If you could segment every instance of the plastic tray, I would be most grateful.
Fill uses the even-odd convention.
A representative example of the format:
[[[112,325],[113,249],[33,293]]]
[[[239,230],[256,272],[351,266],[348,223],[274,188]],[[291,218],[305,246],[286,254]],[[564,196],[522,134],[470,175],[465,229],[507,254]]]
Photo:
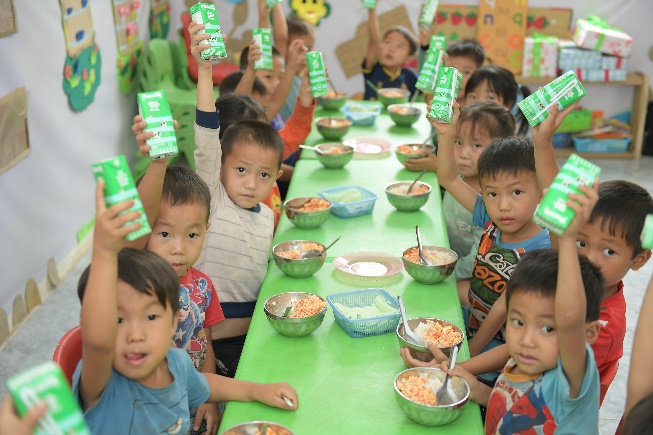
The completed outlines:
[[[352,121],[353,125],[366,126],[373,126],[377,117],[381,112],[382,109],[380,105],[376,104],[348,103],[343,107],[343,111],[346,117]]]
[[[379,197],[378,195],[366,189],[359,186],[346,186],[342,187],[330,189],[318,192],[319,196],[332,202],[331,213],[340,218],[351,218],[372,213],[376,201]],[[355,190],[359,192],[363,200],[346,203],[338,202],[331,198],[335,195],[348,191],[349,190]]]
[[[592,153],[622,153],[627,151],[632,139],[629,138],[625,139],[605,139],[583,138],[578,138],[574,137],[573,140],[575,148],[577,152]]]
[[[363,289],[339,293],[327,296],[327,300],[333,311],[336,323],[350,336],[354,338],[358,338],[383,334],[395,331],[400,320],[400,316],[399,312],[374,318],[362,319],[349,319],[333,304],[337,303],[349,307],[361,307],[370,306],[378,296],[382,296],[387,303],[398,310],[399,306],[397,300],[389,293],[385,289],[379,288],[366,288]]]
[[[553,148],[564,148],[568,146],[570,142],[571,133],[555,133],[552,138],[552,142]]]

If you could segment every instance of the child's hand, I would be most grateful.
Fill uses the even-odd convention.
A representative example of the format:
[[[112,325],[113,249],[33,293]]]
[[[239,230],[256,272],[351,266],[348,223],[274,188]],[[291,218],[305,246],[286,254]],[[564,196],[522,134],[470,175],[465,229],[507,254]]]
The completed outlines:
[[[33,406],[23,418],[19,417],[15,411],[13,399],[10,395],[6,395],[2,403],[0,410],[0,430],[3,434],[22,435],[32,435],[37,426],[38,421],[44,416],[47,411],[47,405],[44,403],[40,403]]]
[[[270,384],[259,384],[255,390],[255,400],[273,407],[289,410],[296,410],[298,406],[298,398],[296,390],[287,383],[283,382]],[[289,406],[284,399],[284,396],[294,404],[294,408]]]
[[[410,158],[405,161],[404,166],[409,170],[418,172],[428,168],[429,171],[433,172],[437,172],[437,159],[436,155],[430,152],[426,152],[426,157],[414,158]]]
[[[136,115],[133,120],[132,130],[135,136],[140,153],[145,157],[149,157],[149,153],[151,146],[146,143],[146,140],[154,136],[154,132],[146,132],[144,131],[147,125],[143,119],[141,115]],[[166,157],[161,159],[153,160],[152,163],[162,163],[167,164],[168,160]],[[178,127],[178,123],[175,119],[173,122],[175,131]]]
[[[260,60],[262,56],[262,52],[261,48],[253,38],[249,43],[248,60],[247,68],[253,70],[255,69],[255,61]]]
[[[426,46],[430,44],[430,38],[431,36],[434,32],[437,25],[437,21],[435,20],[434,19],[433,23],[430,28],[426,30],[419,26],[419,42],[420,46]]]
[[[427,118],[431,124],[435,127],[438,132],[440,136],[447,136],[451,137],[455,136],[456,128],[460,112],[459,105],[455,99],[453,102],[453,117],[451,123],[443,123],[434,121],[428,118],[428,113],[430,112],[432,103],[427,107],[427,114]]]
[[[135,204],[133,200],[124,201],[114,205],[107,209],[105,204],[104,193],[104,180],[100,179],[97,184],[96,189],[96,219],[95,223],[93,247],[94,251],[103,251],[112,255],[117,255],[123,246],[123,238],[128,234],[139,229],[142,225],[137,222],[127,225],[127,223],[140,217],[141,213],[137,211],[126,212]]]
[[[197,408],[197,412],[193,424],[193,431],[199,431],[202,420],[206,420],[206,432],[203,433],[207,435],[212,435],[216,433],[221,419],[217,403],[205,403]]]
[[[561,237],[573,238],[575,240],[581,228],[589,221],[592,211],[598,200],[599,179],[597,179],[592,187],[584,185],[579,185],[580,194],[570,193],[566,202],[567,206],[575,211],[575,215],[567,228]]]
[[[205,25],[191,22],[188,28],[191,38],[190,50],[193,57],[197,63],[199,69],[212,69],[212,62],[209,60],[202,60],[201,56],[201,52],[207,48],[208,42],[210,35],[205,33],[201,34],[197,33],[205,29]]]
[[[488,388],[485,384],[481,383],[475,376],[460,366],[456,366],[451,370],[448,369],[448,362],[442,362],[439,368],[445,372],[453,376],[457,376],[465,380],[468,384],[470,388],[470,400],[471,400],[477,403],[482,403],[482,401],[479,402],[479,396],[481,396],[481,390],[484,390]]]
[[[443,362],[448,364],[449,359],[447,357],[437,346],[435,343],[431,342],[427,343],[427,347],[434,357],[434,359],[428,362],[421,361],[414,358],[410,355],[409,347],[403,347],[400,349],[400,353],[404,361],[408,367],[438,367]]]
[[[314,100],[310,83],[308,76],[308,68],[303,68],[300,74],[301,83],[298,96],[300,104],[304,107],[312,107]]]
[[[300,67],[301,66],[305,66],[305,56],[308,50],[304,43],[301,39],[296,39],[289,45],[287,59],[288,59],[286,67],[289,70],[295,75]]]
[[[533,139],[535,144],[551,144],[552,138],[566,116],[575,109],[579,102],[578,100],[566,108],[559,112],[557,104],[552,105],[550,108],[548,117],[537,126],[533,127],[532,132]]]

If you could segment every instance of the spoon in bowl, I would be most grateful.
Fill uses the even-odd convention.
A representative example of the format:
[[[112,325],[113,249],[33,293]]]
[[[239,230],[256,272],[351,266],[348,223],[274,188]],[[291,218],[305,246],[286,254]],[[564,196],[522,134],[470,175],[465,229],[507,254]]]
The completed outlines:
[[[300,258],[303,259],[316,258],[320,256],[325,253],[331,247],[342,237],[340,236],[336,239],[322,251],[315,249],[304,251],[300,254]]]
[[[320,149],[319,148],[301,144],[298,146],[303,149],[307,149],[312,150],[317,153],[320,154],[325,154],[327,153]]]
[[[433,265],[429,259],[425,256],[423,252],[421,238],[420,231],[418,226],[416,226],[416,231],[418,247],[418,251],[420,260],[425,264],[429,266]]]
[[[405,339],[410,343],[419,346],[426,346],[426,343],[416,334],[411,330],[407,322],[406,317],[405,309],[402,301],[401,296],[396,296],[400,307],[400,312],[402,317],[402,321],[404,326],[404,332],[403,334]]]
[[[426,172],[428,168],[424,168],[421,172],[416,178],[410,185],[408,188],[406,195],[410,195],[410,193],[415,186],[417,182]]]
[[[457,402],[458,400],[453,390],[453,387],[451,383],[451,375],[447,372],[444,382],[441,387],[437,390],[436,395],[436,405],[449,405]],[[451,354],[448,367],[449,371],[453,369],[455,365],[458,351],[458,346],[454,346],[451,352]]]

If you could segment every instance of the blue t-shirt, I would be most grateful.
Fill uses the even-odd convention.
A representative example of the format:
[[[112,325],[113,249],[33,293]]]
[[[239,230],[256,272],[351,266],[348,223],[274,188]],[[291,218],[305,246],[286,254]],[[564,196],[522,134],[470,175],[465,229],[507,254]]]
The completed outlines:
[[[288,96],[282,108],[279,113],[284,122],[287,122],[294,110],[297,98],[299,94],[301,85],[301,80],[299,77],[295,76],[292,83]]]
[[[364,79],[373,83],[377,89],[386,88],[398,88],[407,89],[412,96],[415,92],[418,75],[414,70],[407,68],[401,68],[396,76],[391,76],[383,66],[377,61],[370,70],[365,70],[365,61],[363,61],[363,71]],[[365,82],[365,87],[364,100],[369,100],[377,98],[376,92]]]
[[[154,433],[187,434],[191,428],[189,408],[200,406],[208,400],[210,391],[206,377],[197,372],[185,350],[170,348],[167,354],[168,367],[173,377],[173,383],[161,389],[149,388],[112,370],[109,381],[96,405],[85,410],[84,415],[92,434],[131,434],[138,435]],[[80,397],[79,386],[82,365],[80,361],[73,376],[73,393],[82,405]]]
[[[478,194],[472,218],[474,224],[484,228],[484,233],[479,244],[471,278],[469,295],[470,311],[469,322],[467,326],[469,336],[472,337],[485,319],[492,306],[506,289],[508,281],[521,257],[524,253],[540,249],[550,248],[551,244],[548,230],[542,229],[536,236],[517,244],[513,244],[501,242],[501,231],[491,219],[482,200],[482,196]],[[505,331],[503,327],[495,337],[501,341],[505,341]]]
[[[586,343],[586,354],[587,368],[579,395],[575,398],[569,397],[569,384],[562,367],[560,356],[557,367],[538,376],[518,375],[511,374],[510,370],[515,366],[514,360],[510,360],[494,386],[488,402],[485,425],[485,434],[512,434],[516,433],[569,435],[582,434],[598,434],[599,404],[599,376],[591,346]]]

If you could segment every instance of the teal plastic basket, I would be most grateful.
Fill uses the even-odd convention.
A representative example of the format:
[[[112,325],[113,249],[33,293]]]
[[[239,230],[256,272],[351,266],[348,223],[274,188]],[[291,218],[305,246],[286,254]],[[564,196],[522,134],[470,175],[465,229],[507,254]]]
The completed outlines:
[[[337,303],[351,308],[371,306],[376,298],[380,296],[391,306],[399,310],[398,300],[383,288],[366,288],[363,289],[339,293],[327,296],[327,301],[331,307],[337,324],[351,337],[358,338],[378,335],[393,332],[397,329],[400,319],[399,311],[395,314],[383,315],[375,318],[351,319],[344,315],[334,304]]]
[[[626,152],[632,140],[631,138],[617,139],[606,139],[580,138],[574,137],[573,140],[576,151],[586,153],[621,153]]]

